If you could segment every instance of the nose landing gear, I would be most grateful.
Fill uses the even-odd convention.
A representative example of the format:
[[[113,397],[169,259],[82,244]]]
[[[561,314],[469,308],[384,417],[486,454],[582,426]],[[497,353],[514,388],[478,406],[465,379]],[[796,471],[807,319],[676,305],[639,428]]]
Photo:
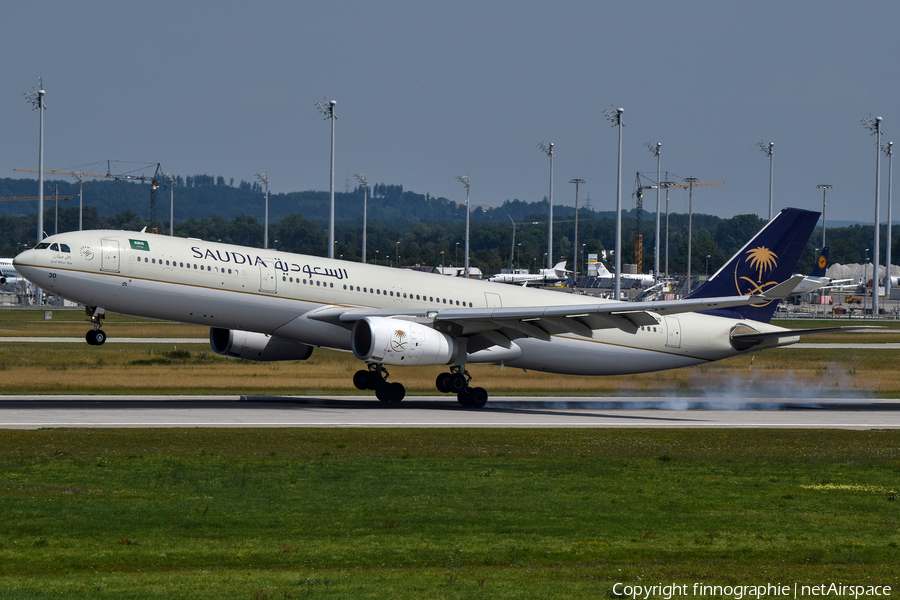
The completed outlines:
[[[379,401],[386,403],[399,403],[405,396],[405,387],[401,384],[397,382],[388,382],[387,378],[389,374],[382,364],[375,363],[369,363],[366,370],[360,370],[355,373],[353,377],[353,382],[357,389],[364,390],[374,390]]]
[[[105,309],[98,307],[91,309],[91,307],[87,307],[86,310],[87,314],[91,317],[91,321],[93,325],[93,329],[88,331],[84,337],[89,345],[96,345],[98,346],[104,344],[107,338],[106,334],[101,329],[101,325],[102,321],[105,317]]]
[[[436,384],[438,391],[442,393],[456,393],[458,401],[461,405],[466,407],[481,408],[487,403],[488,397],[487,391],[484,388],[468,386],[472,378],[464,366],[452,366],[449,373],[442,373],[437,377]]]

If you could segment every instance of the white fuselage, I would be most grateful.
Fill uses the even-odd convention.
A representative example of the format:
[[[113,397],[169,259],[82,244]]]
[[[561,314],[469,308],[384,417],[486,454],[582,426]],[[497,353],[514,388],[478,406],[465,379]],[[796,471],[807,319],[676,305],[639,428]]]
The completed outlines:
[[[311,345],[350,351],[350,328],[314,317],[331,309],[377,308],[386,316],[417,311],[424,315],[451,308],[526,307],[597,304],[597,299],[563,293],[519,287],[263,249],[125,231],[84,231],[54,235],[43,241],[71,251],[27,250],[14,259],[18,273],[39,287],[85,305],[119,313],[228,329],[263,333]],[[508,366],[565,374],[600,375],[647,372],[704,363],[740,354],[729,342],[729,332],[741,322],[760,332],[784,330],[766,323],[743,321],[701,313],[683,313],[676,316],[658,316],[656,326],[596,329],[590,337],[568,333],[549,336],[549,341],[536,338],[515,339],[522,355],[502,361]],[[796,338],[780,338],[755,347],[759,349],[796,342]],[[469,362],[500,362],[489,358],[474,359]]]

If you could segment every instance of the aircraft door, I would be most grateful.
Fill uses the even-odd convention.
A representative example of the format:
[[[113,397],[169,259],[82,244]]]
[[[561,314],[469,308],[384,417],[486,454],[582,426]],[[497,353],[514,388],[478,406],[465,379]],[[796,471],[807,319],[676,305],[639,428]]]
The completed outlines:
[[[101,271],[119,272],[120,266],[120,252],[118,240],[110,239],[101,239]]]
[[[267,293],[275,293],[277,288],[277,275],[275,267],[275,259],[268,259],[261,260],[259,264],[260,274],[260,291]]]
[[[501,297],[495,293],[485,292],[486,306],[489,308],[502,307]]]
[[[666,345],[667,347],[678,348],[681,346],[681,333],[680,322],[677,317],[667,316],[665,318],[667,334]]]

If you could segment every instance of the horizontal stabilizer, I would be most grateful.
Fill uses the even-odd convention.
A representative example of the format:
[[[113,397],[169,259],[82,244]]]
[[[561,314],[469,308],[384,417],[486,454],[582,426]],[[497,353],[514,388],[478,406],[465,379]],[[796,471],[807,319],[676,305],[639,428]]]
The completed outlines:
[[[803,275],[794,275],[789,279],[768,289],[763,292],[762,297],[770,299],[781,299],[789,297],[794,290],[805,278]]]
[[[844,332],[866,330],[883,329],[883,327],[877,326],[843,326],[840,327],[810,328],[806,329],[786,330],[774,332],[770,332],[736,333],[731,335],[732,340],[740,340],[746,342],[757,342],[770,339],[818,334]]]

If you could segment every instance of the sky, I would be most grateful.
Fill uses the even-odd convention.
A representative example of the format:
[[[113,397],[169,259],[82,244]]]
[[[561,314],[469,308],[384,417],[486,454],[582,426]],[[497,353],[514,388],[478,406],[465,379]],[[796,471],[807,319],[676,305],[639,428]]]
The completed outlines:
[[[603,111],[623,107],[622,207],[631,209],[636,171],[655,179],[656,159],[645,144],[661,143],[660,165],[673,181],[687,176],[726,185],[694,189],[693,211],[727,217],[740,214],[768,215],[770,159],[757,144],[774,142],[774,207],[822,208],[821,184],[828,184],[827,219],[874,222],[876,142],[861,120],[882,116],[883,144],[900,139],[900,82],[893,28],[900,20],[900,3],[817,1],[692,2],[508,1],[235,1],[77,2],[9,0],[0,4],[0,114],[0,177],[37,177],[13,168],[38,166],[39,116],[22,95],[42,83],[45,91],[44,168],[105,172],[107,159],[119,173],[149,162],[178,175],[206,174],[255,182],[255,173],[267,172],[272,192],[328,190],[331,128],[315,103],[335,100],[335,190],[356,187],[355,173],[365,173],[370,184],[386,183],[464,203],[465,189],[456,176],[469,174],[471,204],[497,206],[506,200],[540,201],[550,192],[550,160],[537,145],[553,143],[553,204],[574,205],[574,178],[584,179],[578,197],[596,210],[616,209],[618,132]],[[687,212],[687,192],[671,190],[670,211]],[[886,221],[888,161],[882,158],[881,218]],[[645,192],[645,210],[656,209],[656,192]]]

